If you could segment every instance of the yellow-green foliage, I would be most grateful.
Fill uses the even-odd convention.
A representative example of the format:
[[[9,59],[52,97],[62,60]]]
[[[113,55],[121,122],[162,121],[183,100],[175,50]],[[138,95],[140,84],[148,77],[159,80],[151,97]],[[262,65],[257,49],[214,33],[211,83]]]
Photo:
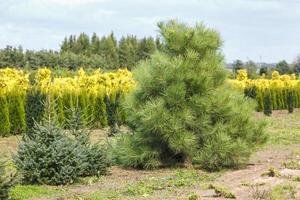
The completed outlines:
[[[264,110],[263,101],[264,97],[269,91],[272,99],[272,110],[282,109],[286,109],[288,107],[287,96],[288,92],[291,91],[293,95],[294,99],[294,107],[300,107],[300,80],[296,78],[295,74],[287,75],[279,75],[278,71],[273,71],[272,75],[272,79],[266,79],[264,75],[257,79],[248,79],[247,71],[243,69],[238,71],[237,78],[236,80],[230,79],[227,81],[234,86],[237,90],[245,91],[250,89],[254,89],[256,94],[255,98],[257,102],[257,110]]]
[[[221,185],[213,184],[212,183],[209,187],[209,188],[214,190],[217,196],[226,198],[235,199],[236,199],[236,198],[235,194],[228,189],[228,188]]]
[[[83,119],[87,122],[92,122],[96,127],[108,125],[108,116],[106,105],[104,99],[111,101],[117,101],[132,89],[135,84],[131,72],[125,69],[121,69],[115,72],[104,73],[97,69],[92,73],[88,75],[83,69],[78,70],[77,74],[73,77],[53,77],[50,69],[46,68],[42,68],[37,71],[33,81],[35,84],[33,85],[29,83],[29,75],[21,70],[8,68],[4,69],[0,69],[0,118],[1,122],[0,135],[7,135],[10,133],[22,133],[26,128],[26,93],[33,91],[38,91],[51,99],[58,121],[64,125],[69,114],[68,110],[76,106],[80,107],[84,114]],[[120,120],[123,120],[123,116],[119,116]],[[120,123],[118,120],[116,123]]]

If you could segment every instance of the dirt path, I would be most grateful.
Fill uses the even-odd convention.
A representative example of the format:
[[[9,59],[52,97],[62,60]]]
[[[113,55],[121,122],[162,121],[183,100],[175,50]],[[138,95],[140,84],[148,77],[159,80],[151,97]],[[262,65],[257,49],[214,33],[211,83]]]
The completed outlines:
[[[300,145],[294,145],[287,147],[283,147],[271,148],[257,152],[253,157],[252,161],[253,165],[249,165],[244,169],[232,171],[227,172],[216,181],[227,186],[233,190],[238,198],[239,199],[252,199],[256,189],[263,190],[268,190],[274,186],[283,182],[288,183],[292,182],[288,177],[284,177],[287,170],[283,168],[283,163],[295,157],[295,154],[293,157],[292,152],[300,149]],[[274,167],[280,171],[283,177],[270,177],[260,176],[264,173],[267,172],[270,167]],[[289,170],[289,173],[300,176],[300,170]],[[297,185],[299,192],[300,190],[300,183],[293,182]],[[252,185],[254,184],[261,185],[254,188],[248,185]],[[210,197],[206,199],[211,199]]]

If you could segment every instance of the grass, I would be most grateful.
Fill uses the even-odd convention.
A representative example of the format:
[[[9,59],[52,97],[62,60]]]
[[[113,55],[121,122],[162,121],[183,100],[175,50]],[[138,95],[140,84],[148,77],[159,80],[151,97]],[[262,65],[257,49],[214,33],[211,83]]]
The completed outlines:
[[[272,188],[272,189],[269,195],[269,200],[280,200],[287,199],[292,200],[297,198],[295,196],[296,192],[296,187],[294,185],[288,184],[279,184]]]
[[[178,188],[196,186],[200,186],[201,183],[205,183],[213,181],[219,176],[219,173],[207,173],[203,172],[199,173],[199,172],[195,170],[183,169],[177,169],[172,175],[161,177],[152,177],[144,179],[132,184],[128,184],[123,188],[117,191],[115,190],[101,191],[81,197],[86,200],[91,200],[114,199],[122,199],[122,197],[128,197],[132,196],[139,197],[147,197],[151,195],[157,191],[165,190],[172,191]]]
[[[290,161],[283,163],[283,166],[286,168],[296,170],[300,170],[300,161],[296,160],[290,160]]]
[[[300,118],[300,113],[296,113],[291,115],[287,115],[284,117],[276,117],[266,118],[267,121],[269,125],[267,129],[267,133],[269,133],[269,139],[268,141],[267,146],[278,145],[286,145],[299,144],[300,142],[300,127],[298,122]]]
[[[11,191],[11,198],[15,200],[27,200],[27,199],[35,197],[35,198],[43,196],[49,196],[59,194],[61,194],[65,191],[61,189],[59,189],[56,187],[45,186],[31,185],[16,185]]]
[[[274,167],[270,167],[266,172],[261,175],[261,176],[276,177],[280,177],[281,175],[279,171],[279,170]]]
[[[226,187],[221,185],[213,184],[211,184],[209,188],[214,190],[217,196],[220,197],[228,198],[232,199],[236,199],[236,198],[235,194]]]

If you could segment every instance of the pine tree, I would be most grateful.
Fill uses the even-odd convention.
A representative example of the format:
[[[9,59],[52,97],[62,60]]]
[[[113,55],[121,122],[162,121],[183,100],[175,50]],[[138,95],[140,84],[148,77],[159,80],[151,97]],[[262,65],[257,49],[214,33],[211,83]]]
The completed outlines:
[[[100,51],[102,56],[105,60],[107,68],[110,69],[117,69],[119,66],[119,60],[117,42],[112,32],[108,37],[102,37],[101,42],[100,40],[101,46],[101,51]]]
[[[163,49],[163,45],[160,38],[158,36],[155,40],[155,45],[157,50],[162,51]]]
[[[10,174],[8,177],[5,168],[5,163],[1,161],[0,162],[0,198],[1,200],[5,200],[9,199],[9,194],[10,190],[13,186],[15,184],[16,180],[15,178],[16,178],[15,174]]]
[[[14,161],[19,172],[22,174],[24,182],[41,184],[58,185],[71,183],[78,179],[85,169],[84,157],[80,148],[78,148],[78,144],[64,134],[64,130],[52,121],[48,120],[40,123],[36,123],[32,133],[24,135],[16,155]]]
[[[68,43],[69,44],[69,48],[70,52],[71,52],[75,53],[76,51],[76,40],[77,40],[75,35],[70,35]]]
[[[81,33],[78,37],[76,42],[75,49],[75,53],[80,54],[89,55],[90,51],[89,52],[90,46],[90,40],[88,35],[84,33]]]
[[[291,71],[289,64],[284,60],[280,61],[280,62],[276,64],[275,69],[277,71],[281,74],[289,74]]]
[[[69,42],[67,37],[66,36],[61,45],[61,52],[68,52],[70,49]]]
[[[119,47],[118,51],[119,61],[120,67],[128,67],[130,65],[128,59],[129,61],[129,49],[128,44],[125,37],[122,37],[119,42]]]
[[[154,53],[156,49],[154,39],[151,37],[147,38],[144,38],[140,41],[138,49],[138,52],[139,60],[144,60],[150,58],[150,56]]]
[[[101,46],[100,46],[101,44],[100,39],[97,35],[96,33],[93,33],[91,40],[91,50],[90,50],[92,54],[96,54],[98,55],[100,54]]]
[[[107,169],[110,165],[109,161],[108,161],[106,153],[101,145],[97,144],[92,144],[90,140],[90,132],[88,128],[88,124],[81,120],[82,119],[81,115],[83,114],[79,107],[72,109],[68,111],[71,112],[71,117],[67,121],[71,133],[75,138],[77,142],[77,147],[82,150],[81,154],[83,157],[83,162],[85,163],[85,167],[81,175],[82,176],[98,176],[107,174]]]
[[[151,168],[174,163],[180,163],[189,165],[193,162],[199,163],[204,168],[211,170],[218,170],[225,167],[236,167],[246,162],[256,145],[263,143],[266,138],[263,130],[264,124],[255,122],[252,115],[255,108],[253,101],[245,98],[243,94],[236,92],[226,85],[226,73],[224,67],[224,60],[220,50],[222,42],[217,32],[198,23],[194,28],[175,21],[171,21],[167,23],[160,23],[159,27],[164,43],[165,53],[161,52],[156,53],[147,61],[142,63],[134,71],[134,75],[137,82],[137,88],[126,99],[124,105],[127,115],[127,122],[133,133],[121,137],[116,146],[115,162],[127,167]]]
[[[83,113],[79,110],[71,109],[70,119],[67,120],[69,131],[74,137],[70,137],[58,124],[57,119],[53,117],[53,106],[50,101],[52,100],[49,96],[45,105],[47,111],[43,119],[40,123],[35,123],[35,125],[31,132],[25,133],[16,155],[14,158],[14,162],[18,170],[21,174],[24,182],[31,183],[55,185],[60,185],[72,183],[80,177],[85,176],[103,175],[106,173],[109,163],[106,158],[106,154],[102,147],[96,144],[91,144],[89,137],[89,133],[85,127],[85,124],[82,120]]]

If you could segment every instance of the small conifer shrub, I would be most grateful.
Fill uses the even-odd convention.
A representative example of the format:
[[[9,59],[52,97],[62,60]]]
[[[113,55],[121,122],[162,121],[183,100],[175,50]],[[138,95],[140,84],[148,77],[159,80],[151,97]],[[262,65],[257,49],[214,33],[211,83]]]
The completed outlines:
[[[1,161],[0,162],[0,199],[3,200],[7,200],[9,197],[9,193],[11,188],[12,188],[16,181],[16,176],[14,174],[8,175],[7,174],[5,168],[5,163]]]
[[[287,103],[288,111],[289,113],[293,113],[295,104],[295,100],[293,91],[289,90],[287,93]]]
[[[264,107],[264,111],[263,111],[266,116],[271,116],[272,114],[272,100],[271,95],[269,91],[267,91],[264,97],[263,102]]]
[[[75,181],[80,177],[90,175],[102,175],[106,172],[108,165],[104,151],[97,146],[91,144],[88,136],[79,123],[81,123],[82,116],[73,114],[76,118],[70,120],[73,124],[69,125],[71,133],[74,137],[64,131],[52,117],[50,105],[48,102],[46,108],[48,114],[44,115],[47,116],[39,123],[36,122],[34,128],[32,129],[32,133],[26,133],[23,138],[16,155],[14,161],[20,173],[23,177],[24,182],[31,183],[55,185],[61,185],[73,183]]]

